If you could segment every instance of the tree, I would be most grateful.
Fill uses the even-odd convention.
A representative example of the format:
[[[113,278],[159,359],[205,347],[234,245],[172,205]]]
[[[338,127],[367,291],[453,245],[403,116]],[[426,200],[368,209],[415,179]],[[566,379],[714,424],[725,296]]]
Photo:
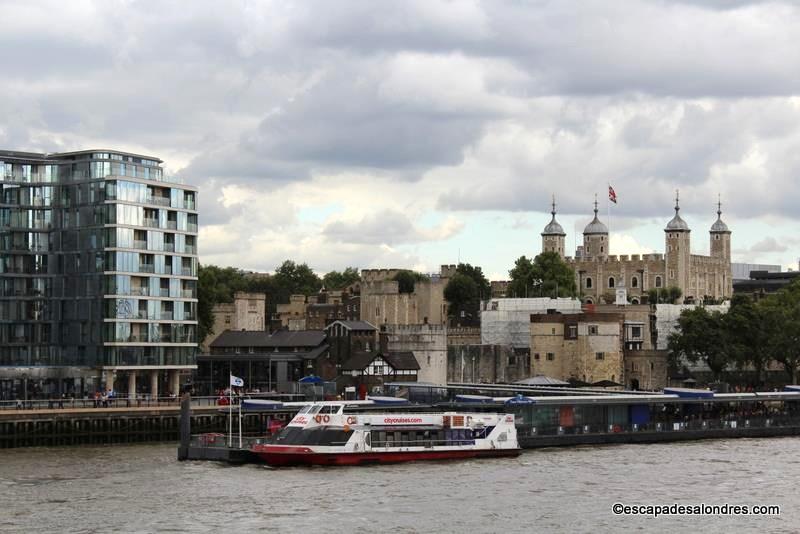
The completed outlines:
[[[772,335],[769,343],[771,355],[774,360],[782,364],[788,376],[789,382],[796,385],[798,368],[800,368],[800,281],[796,281],[774,294],[758,302],[758,307],[762,308],[768,322],[772,325]]]
[[[277,268],[273,277],[275,296],[275,302],[288,302],[289,295],[296,294],[310,295],[319,291],[322,285],[322,281],[306,263],[298,264],[291,260],[286,260]]]
[[[514,268],[509,271],[511,279],[508,290],[513,295],[517,297],[550,296],[570,297],[576,295],[575,275],[573,269],[563,261],[556,252],[544,252],[535,257],[533,261],[523,256],[516,260]]]
[[[360,280],[360,273],[358,268],[354,267],[348,267],[343,271],[330,271],[323,276],[322,281],[325,288],[329,290],[338,290],[346,288]]]
[[[733,361],[731,354],[731,345],[728,334],[729,326],[726,322],[726,316],[718,311],[710,313],[703,307],[697,307],[683,311],[678,319],[678,331],[669,336],[669,346],[671,362],[679,367],[681,356],[692,362],[703,361],[710,369],[716,381],[719,379],[726,366]]]
[[[488,299],[491,295],[491,287],[489,282],[483,273],[481,267],[472,265],[467,263],[459,263],[456,269],[457,273],[467,276],[475,282],[479,299]]]
[[[401,270],[394,276],[393,280],[398,282],[399,290],[400,293],[413,293],[416,282],[424,281],[428,279],[428,277],[420,273],[408,270]]]
[[[242,272],[234,268],[221,268],[213,265],[201,266],[198,271],[198,339],[201,343],[212,329],[214,324],[213,308],[217,303],[231,302],[236,291],[248,289]]]
[[[775,337],[781,334],[775,331],[775,318],[771,317],[774,311],[765,306],[757,306],[749,296],[737,295],[732,299],[731,308],[726,317],[727,333],[737,365],[740,369],[751,366],[756,376],[756,386],[762,385],[762,373],[773,358],[772,354],[775,350]]]
[[[453,319],[461,324],[467,324],[474,323],[478,316],[479,304],[479,291],[478,284],[470,277],[461,273],[456,273],[448,282],[444,290],[444,296],[449,304],[449,316]]]

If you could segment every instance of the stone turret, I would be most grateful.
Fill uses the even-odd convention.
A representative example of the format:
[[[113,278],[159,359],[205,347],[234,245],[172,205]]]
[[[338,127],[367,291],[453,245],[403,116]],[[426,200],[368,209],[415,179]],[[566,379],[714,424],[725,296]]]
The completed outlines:
[[[565,255],[565,239],[566,235],[561,225],[556,220],[556,204],[553,196],[551,216],[552,214],[552,219],[546,226],[541,234],[542,238],[542,252],[557,252],[562,259]]]
[[[679,194],[676,190],[675,207],[675,216],[670,220],[665,228],[665,235],[666,281],[665,286],[677,286],[686,294],[687,283],[690,272],[690,259],[691,255],[690,240],[690,229],[687,223],[679,215]]]
[[[721,203],[719,200],[717,213],[718,217],[710,229],[710,255],[717,258],[724,259],[730,262],[731,254],[730,242],[731,232],[726,224],[721,220]]]
[[[583,253],[585,258],[606,258],[609,253],[609,234],[607,226],[598,219],[598,204],[595,198],[594,207],[594,218],[585,228],[583,232],[584,240],[584,246]]]

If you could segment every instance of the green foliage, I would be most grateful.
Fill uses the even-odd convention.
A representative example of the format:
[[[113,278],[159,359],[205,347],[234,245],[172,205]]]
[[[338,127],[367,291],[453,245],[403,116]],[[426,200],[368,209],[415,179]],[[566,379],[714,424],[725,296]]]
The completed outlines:
[[[671,286],[666,288],[652,288],[647,291],[648,298],[648,302],[652,304],[654,303],[665,304],[675,304],[682,295],[682,292],[680,288],[676,286]]]
[[[343,271],[330,271],[323,276],[322,281],[325,288],[329,290],[339,290],[344,289],[356,282],[360,280],[360,273],[358,268],[354,267],[348,267]]]
[[[490,283],[483,273],[481,267],[472,265],[467,263],[459,263],[456,270],[460,274],[467,276],[475,282],[479,299],[488,299],[491,295],[491,288]]]
[[[517,297],[537,297],[548,296],[571,297],[576,295],[575,275],[573,269],[563,261],[556,252],[544,252],[535,257],[533,261],[523,256],[516,260],[514,268],[509,271],[511,279],[508,289],[508,294]]]
[[[218,303],[231,302],[235,292],[245,290],[246,282],[241,271],[233,268],[221,268],[213,265],[205,266],[200,265],[198,273],[198,338],[202,341],[213,328],[213,307]]]
[[[464,325],[475,323],[478,317],[478,312],[480,303],[479,288],[478,284],[470,277],[464,274],[457,272],[448,282],[444,290],[444,296],[449,304],[449,316],[459,324]]]
[[[275,297],[277,302],[288,302],[289,295],[294,294],[298,294],[309,295],[317,292],[321,289],[322,281],[306,263],[298,264],[290,260],[286,260],[276,270],[273,276]]]
[[[682,356],[691,361],[701,360],[707,363],[717,378],[727,366],[752,369],[756,375],[757,386],[762,383],[764,371],[772,361],[782,364],[791,383],[797,383],[797,373],[800,366],[800,281],[796,281],[774,294],[756,302],[745,296],[735,295],[728,314],[710,313],[703,307],[683,311],[678,321],[679,330],[670,336],[669,346],[674,364]]]
[[[398,282],[400,293],[413,293],[416,282],[429,280],[427,276],[423,274],[408,270],[401,270],[394,276],[393,280]]]
[[[254,277],[246,277],[242,271],[234,268],[222,268],[212,265],[200,266],[198,274],[198,337],[202,341],[213,328],[213,307],[219,303],[232,302],[234,293],[240,291],[264,293],[268,295],[269,313],[274,312],[278,303],[288,303],[290,294],[301,294],[308,295],[318,292],[323,282],[306,263],[300,264],[287,260],[272,275],[266,274]]]
[[[732,362],[731,355],[732,351],[726,315],[716,311],[710,313],[704,308],[699,306],[695,308],[684,310],[678,320],[679,331],[669,336],[669,347],[672,363],[678,363],[682,355],[692,362],[702,361],[707,364],[717,380],[727,365]]]

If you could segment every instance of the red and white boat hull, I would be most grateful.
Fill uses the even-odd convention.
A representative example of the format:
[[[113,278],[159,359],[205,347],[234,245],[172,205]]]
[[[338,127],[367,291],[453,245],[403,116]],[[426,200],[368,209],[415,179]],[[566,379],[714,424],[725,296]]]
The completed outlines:
[[[517,457],[520,453],[520,449],[464,449],[408,451],[331,452],[319,452],[306,447],[301,447],[270,445],[257,445],[251,450],[265,463],[272,466],[325,465],[353,466],[358,465],[381,464],[434,460],[444,460],[501,457]]]

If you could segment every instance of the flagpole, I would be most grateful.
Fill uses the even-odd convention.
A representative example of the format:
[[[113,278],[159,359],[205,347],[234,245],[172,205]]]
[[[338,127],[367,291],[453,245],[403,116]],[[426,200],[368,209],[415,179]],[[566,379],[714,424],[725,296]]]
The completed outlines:
[[[242,449],[242,421],[241,404],[241,400],[240,398],[239,409],[239,439],[239,448]]]
[[[612,227],[610,214],[611,194],[610,195],[611,190],[610,181],[608,185],[607,198],[607,213],[609,233],[609,241],[608,246],[609,256],[611,253],[611,239]]]
[[[228,444],[228,448],[232,447],[232,375],[232,368],[229,373],[229,425]]]

